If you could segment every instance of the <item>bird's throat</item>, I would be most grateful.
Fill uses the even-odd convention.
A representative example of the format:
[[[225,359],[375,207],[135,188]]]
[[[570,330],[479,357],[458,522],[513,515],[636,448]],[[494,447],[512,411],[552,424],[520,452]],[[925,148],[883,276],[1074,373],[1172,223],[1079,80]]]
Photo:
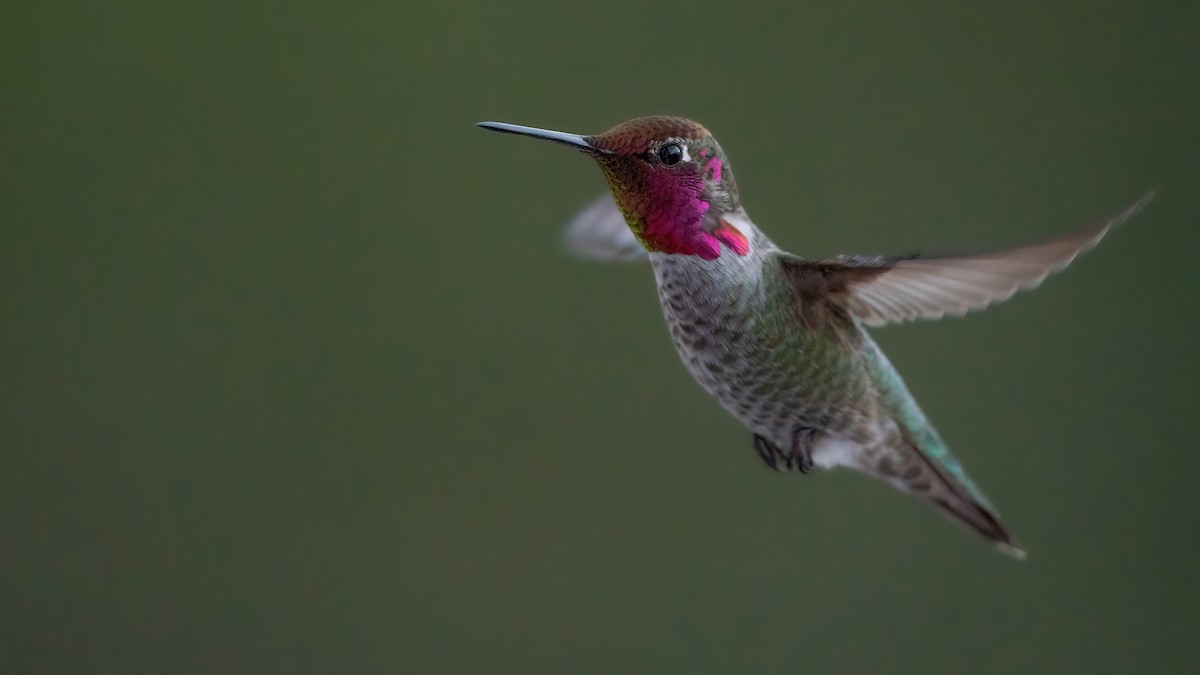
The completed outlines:
[[[659,191],[657,198],[650,199],[642,214],[631,208],[633,218],[629,219],[634,231],[649,251],[697,256],[706,260],[716,260],[726,249],[741,257],[749,253],[750,244],[746,235],[721,214],[713,213],[711,203],[704,198],[698,184],[681,190],[678,185],[670,186],[676,189]]]

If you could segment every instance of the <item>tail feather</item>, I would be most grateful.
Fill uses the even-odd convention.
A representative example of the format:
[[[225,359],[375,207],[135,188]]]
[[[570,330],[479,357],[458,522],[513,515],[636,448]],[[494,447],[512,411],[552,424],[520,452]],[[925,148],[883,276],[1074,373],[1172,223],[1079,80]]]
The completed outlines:
[[[991,506],[977,497],[978,489],[969,489],[953,477],[914,445],[909,442],[904,454],[912,459],[912,464],[903,468],[890,482],[903,491],[921,496],[950,516],[989,540],[1002,552],[1018,559],[1024,559],[1027,553],[1016,545],[1012,536]]]
[[[954,518],[993,542],[1000,551],[1022,560],[1026,554],[1014,544],[1013,537],[1001,523],[995,510],[927,420],[901,378],[872,340],[864,339],[865,352],[872,367],[873,380],[894,426],[888,424],[878,452],[867,452],[863,459],[869,466],[860,467],[888,481],[900,490],[921,496]]]

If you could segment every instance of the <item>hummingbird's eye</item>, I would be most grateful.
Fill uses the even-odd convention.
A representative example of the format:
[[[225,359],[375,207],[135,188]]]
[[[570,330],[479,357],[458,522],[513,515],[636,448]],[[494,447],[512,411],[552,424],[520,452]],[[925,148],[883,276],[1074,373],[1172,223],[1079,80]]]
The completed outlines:
[[[661,147],[658,151],[658,156],[660,160],[664,165],[671,166],[679,163],[682,159],[684,154],[682,149],[677,143],[669,143]]]

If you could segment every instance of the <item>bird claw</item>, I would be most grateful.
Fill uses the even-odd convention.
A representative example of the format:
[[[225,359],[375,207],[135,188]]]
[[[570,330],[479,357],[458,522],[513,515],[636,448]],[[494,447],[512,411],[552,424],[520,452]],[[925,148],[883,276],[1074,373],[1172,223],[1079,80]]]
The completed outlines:
[[[754,447],[759,456],[766,465],[776,471],[780,471],[779,459],[784,459],[784,467],[788,470],[796,470],[805,475],[811,472],[814,466],[811,452],[815,430],[808,427],[799,427],[793,435],[793,439],[791,451],[786,453],[778,446],[760,434],[754,434],[753,439]]]
[[[753,439],[754,448],[764,463],[770,468],[776,471],[780,470],[778,464],[778,458],[783,456],[782,452],[779,448],[764,437],[758,434],[754,434]]]
[[[791,452],[786,456],[786,466],[790,469],[795,468],[803,474],[809,474],[815,466],[812,457],[813,438],[816,434],[815,430],[809,427],[798,427],[794,433]]]

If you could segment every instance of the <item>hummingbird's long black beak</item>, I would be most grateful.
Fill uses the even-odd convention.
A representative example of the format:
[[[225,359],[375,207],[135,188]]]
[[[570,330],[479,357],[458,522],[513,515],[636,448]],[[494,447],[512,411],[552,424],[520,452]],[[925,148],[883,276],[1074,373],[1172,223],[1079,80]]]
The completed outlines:
[[[581,135],[498,122],[479,122],[477,126],[490,130],[542,139],[569,146],[591,153],[610,154],[610,151],[593,146]]]

